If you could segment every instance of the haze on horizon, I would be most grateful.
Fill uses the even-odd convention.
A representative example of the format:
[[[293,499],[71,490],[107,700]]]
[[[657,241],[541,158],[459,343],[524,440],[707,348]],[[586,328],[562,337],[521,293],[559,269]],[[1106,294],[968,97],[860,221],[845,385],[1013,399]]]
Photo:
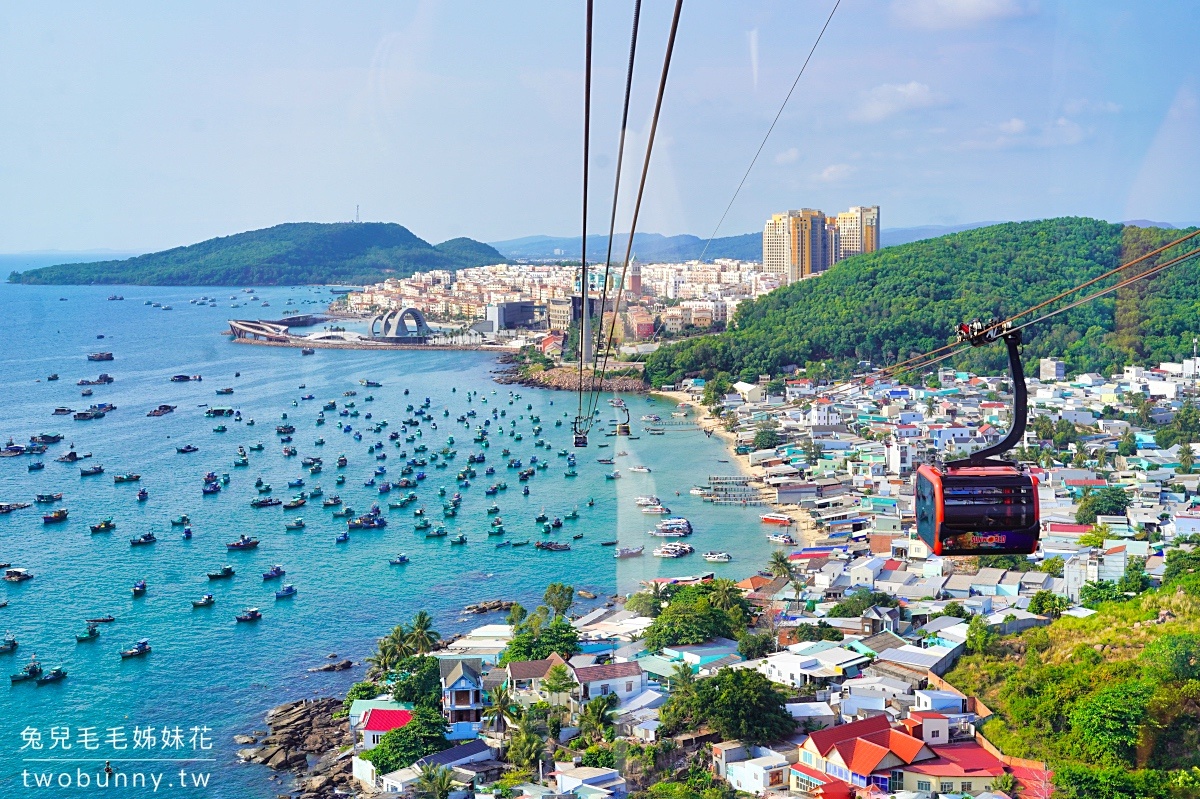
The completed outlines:
[[[364,221],[396,221],[433,243],[462,235],[490,242],[536,234],[579,235],[583,3],[482,4],[429,1],[343,5],[310,2],[155,6],[130,3],[5,6],[0,15],[0,252],[75,250],[151,251],[289,221],[343,221],[360,205]],[[1109,0],[1084,4],[1039,0],[844,0],[720,235],[759,230],[767,214],[789,208],[880,204],[885,228],[1072,215],[1192,224],[1200,221],[1200,71],[1191,55],[1200,8],[1182,0],[1142,8]],[[709,235],[834,1],[733,3],[686,1],[639,231]],[[598,3],[597,8],[591,232],[606,229],[632,3]],[[644,4],[625,186],[636,181],[671,9],[668,2]]]

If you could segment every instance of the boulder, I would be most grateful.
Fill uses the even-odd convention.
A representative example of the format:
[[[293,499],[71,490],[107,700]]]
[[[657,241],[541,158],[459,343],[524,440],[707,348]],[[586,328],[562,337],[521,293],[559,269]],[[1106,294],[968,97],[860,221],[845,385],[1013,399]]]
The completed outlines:
[[[235,735],[232,740],[239,745],[248,745],[257,743],[258,739],[251,735]]]

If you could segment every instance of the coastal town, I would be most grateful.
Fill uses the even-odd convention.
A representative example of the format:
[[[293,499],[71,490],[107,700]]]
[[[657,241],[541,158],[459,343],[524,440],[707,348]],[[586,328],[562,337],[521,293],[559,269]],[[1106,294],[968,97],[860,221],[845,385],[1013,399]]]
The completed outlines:
[[[1006,753],[988,734],[997,717],[984,698],[959,685],[958,662],[1052,641],[1065,622],[1087,625],[1104,603],[1144,599],[1143,606],[1199,561],[1200,517],[1190,441],[1200,430],[1195,406],[1198,359],[1067,378],[1063,362],[1045,358],[1030,385],[1030,428],[1016,453],[1037,479],[1042,525],[1038,551],[1026,556],[938,557],[915,532],[911,473],[919,463],[995,444],[1012,421],[1007,379],[943,369],[908,382],[882,381],[839,392],[800,373],[750,382],[694,379],[665,389],[666,397],[709,409],[703,421],[734,447],[744,474],[698,488],[711,503],[761,504],[763,528],[782,544],[766,563],[750,565],[740,581],[706,574],[646,580],[639,591],[575,615],[575,589],[554,582],[535,611],[506,602],[471,609],[499,616],[466,634],[442,642],[425,613],[380,640],[365,680],[356,684],[335,717],[344,719],[342,756],[299,782],[302,797],[336,787],[366,795],[646,797],[963,797],[1050,799],[1056,778],[1047,762]],[[241,755],[279,768],[292,767],[298,758],[269,739]],[[1149,621],[1133,623],[1132,634],[1175,621],[1175,612],[1164,606]]]

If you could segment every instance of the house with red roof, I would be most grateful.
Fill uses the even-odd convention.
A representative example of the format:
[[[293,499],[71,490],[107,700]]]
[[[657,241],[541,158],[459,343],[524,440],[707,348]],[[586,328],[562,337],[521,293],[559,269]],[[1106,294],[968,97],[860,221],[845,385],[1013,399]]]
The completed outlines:
[[[821,796],[834,796],[840,788],[828,785],[830,777],[848,786],[863,788],[872,785],[887,790],[898,790],[904,779],[903,769],[915,763],[933,759],[937,756],[924,741],[900,729],[893,729],[886,716],[874,716],[863,720],[817,731],[809,735],[800,746],[798,763],[791,769],[791,789],[797,791],[806,791]],[[820,788],[824,793],[815,793]]]
[[[973,740],[950,745],[931,747],[934,757],[900,767],[897,771],[902,775],[899,781],[892,780],[892,790],[906,790],[922,792],[958,793],[977,794],[991,789],[992,781],[1006,770],[1001,761]]]
[[[408,710],[403,710],[372,708],[365,713],[360,724],[360,729],[363,737],[361,751],[369,750],[376,746],[384,735],[392,730],[403,728],[412,720],[412,712]]]

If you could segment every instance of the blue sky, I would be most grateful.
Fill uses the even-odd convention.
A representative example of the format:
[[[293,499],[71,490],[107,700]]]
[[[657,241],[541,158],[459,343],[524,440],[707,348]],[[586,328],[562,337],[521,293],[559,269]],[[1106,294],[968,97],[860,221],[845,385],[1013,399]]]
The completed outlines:
[[[10,3],[0,9],[0,252],[95,249],[152,250],[287,221],[346,221],[361,204],[363,220],[398,221],[433,242],[462,235],[489,241],[534,234],[577,235],[580,198],[582,2],[368,2]],[[1194,40],[1200,9],[1195,3],[1051,2],[1047,0],[844,0],[721,234],[758,230],[770,212],[805,206],[836,210],[855,204],[880,204],[885,227],[1074,215],[1200,223],[1200,86]],[[709,235],[834,1],[686,0],[640,231]],[[632,2],[597,2],[592,230],[606,226]],[[635,184],[671,9],[670,0],[645,0],[626,183]]]

